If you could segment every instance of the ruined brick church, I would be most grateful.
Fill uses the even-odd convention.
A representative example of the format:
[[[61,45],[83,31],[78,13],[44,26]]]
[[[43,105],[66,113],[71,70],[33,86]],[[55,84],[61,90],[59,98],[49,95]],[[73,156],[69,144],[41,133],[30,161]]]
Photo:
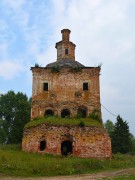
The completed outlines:
[[[70,118],[75,117],[80,113],[83,118],[87,118],[90,114],[94,112],[101,118],[100,90],[99,75],[100,77],[100,67],[87,67],[75,60],[75,49],[76,45],[70,41],[70,29],[64,29],[61,31],[62,35],[62,40],[56,43],[55,47],[57,50],[57,60],[54,62],[49,64],[45,67],[41,67],[37,66],[31,68],[33,76],[32,91],[31,119],[32,120],[36,118],[45,117],[51,115],[59,116],[64,119],[66,117]],[[111,158],[111,144],[110,139],[103,128],[86,126],[87,127],[56,125],[50,125],[43,123],[39,125],[29,128],[25,128],[22,143],[22,149],[26,151],[33,152],[56,154],[63,154],[63,148],[67,148],[69,153],[81,157]]]

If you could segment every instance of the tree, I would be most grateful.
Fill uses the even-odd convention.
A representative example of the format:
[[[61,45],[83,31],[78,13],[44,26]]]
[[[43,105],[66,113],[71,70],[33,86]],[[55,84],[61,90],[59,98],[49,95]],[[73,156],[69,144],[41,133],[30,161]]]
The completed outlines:
[[[132,146],[131,153],[135,154],[135,138],[131,133],[131,138]]]
[[[114,129],[114,125],[112,121],[111,120],[107,120],[105,124],[104,122],[104,126],[109,136],[111,137],[111,135]]]
[[[6,133],[4,127],[4,121],[2,120],[0,120],[0,144],[3,144],[6,138]]]
[[[131,136],[130,132],[129,131],[129,127],[127,122],[126,121],[122,121],[124,120],[118,115],[117,117],[117,121],[114,126],[114,129],[111,134],[112,145],[112,149],[113,153],[118,153],[116,152],[125,153],[130,152],[132,147]]]
[[[30,102],[25,94],[19,92],[16,94],[15,95],[14,91],[9,91],[8,93],[1,96],[0,99],[0,119],[2,120],[3,124],[2,124],[5,135],[4,142],[7,143],[20,143],[22,139],[22,135],[24,126],[30,119]]]

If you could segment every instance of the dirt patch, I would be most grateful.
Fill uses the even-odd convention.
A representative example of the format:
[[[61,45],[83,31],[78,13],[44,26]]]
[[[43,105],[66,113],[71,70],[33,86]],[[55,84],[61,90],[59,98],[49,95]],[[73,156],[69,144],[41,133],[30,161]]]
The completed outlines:
[[[113,177],[125,175],[135,174],[135,168],[131,168],[129,169],[124,169],[116,171],[111,171],[93,174],[78,175],[68,176],[63,176],[47,177],[42,177],[30,178],[12,177],[8,177],[1,175],[0,174],[0,179],[5,180],[97,180],[109,177]]]

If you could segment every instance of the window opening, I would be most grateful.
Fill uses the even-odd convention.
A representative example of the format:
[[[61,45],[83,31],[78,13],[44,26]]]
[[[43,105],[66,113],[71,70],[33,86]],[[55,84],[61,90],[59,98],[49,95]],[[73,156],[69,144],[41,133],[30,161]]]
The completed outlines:
[[[67,109],[63,109],[61,113],[61,117],[64,118],[69,118],[70,116],[70,111]]]
[[[88,90],[88,84],[89,83],[85,82],[83,84],[83,90]]]
[[[65,156],[72,154],[72,142],[70,141],[63,141],[61,144],[61,154]]]
[[[87,116],[87,112],[86,109],[80,108],[79,108],[77,113],[79,117],[85,118]]]
[[[65,54],[68,54],[68,49],[65,49]]]
[[[43,86],[44,90],[44,91],[48,91],[48,83],[44,83],[44,88]]]
[[[54,114],[54,112],[50,109],[49,109],[45,111],[45,116],[53,116]]]
[[[42,141],[40,141],[40,151],[44,151],[46,147],[46,141],[44,140]]]

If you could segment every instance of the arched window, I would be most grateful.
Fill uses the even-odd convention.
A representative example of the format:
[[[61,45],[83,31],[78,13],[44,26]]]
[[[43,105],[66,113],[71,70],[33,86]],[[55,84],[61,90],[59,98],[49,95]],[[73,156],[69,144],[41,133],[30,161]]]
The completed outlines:
[[[65,54],[68,54],[68,49],[66,47],[65,52]]]
[[[70,141],[63,141],[61,144],[61,154],[66,156],[72,154],[72,142]]]
[[[45,116],[53,116],[54,114],[54,112],[50,109],[49,109],[45,111]]]
[[[40,150],[40,151],[44,151],[46,147],[46,142],[47,141],[44,140],[40,141],[40,148],[39,146]]]
[[[85,118],[87,116],[87,112],[86,108],[79,108],[77,112],[77,115],[80,117]]]
[[[70,116],[70,111],[67,109],[63,109],[61,112],[61,117],[64,118],[69,118]]]

